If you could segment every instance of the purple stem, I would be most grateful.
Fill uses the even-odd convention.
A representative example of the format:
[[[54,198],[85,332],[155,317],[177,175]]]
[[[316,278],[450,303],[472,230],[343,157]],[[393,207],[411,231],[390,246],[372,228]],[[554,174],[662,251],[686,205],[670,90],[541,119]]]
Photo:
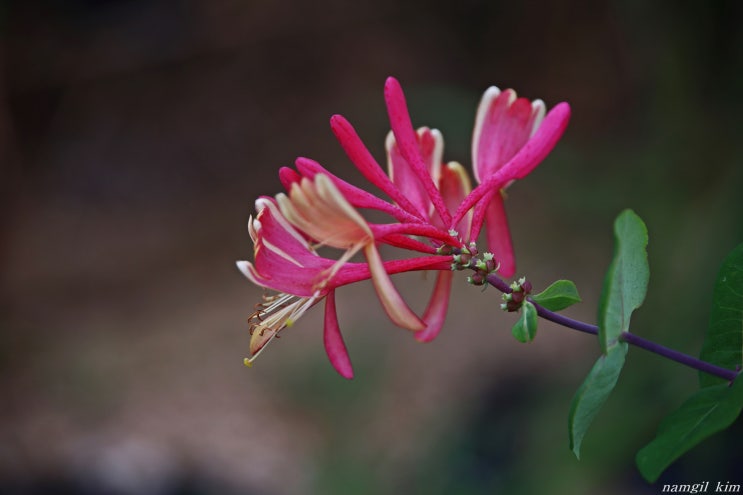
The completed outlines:
[[[703,372],[722,378],[732,383],[740,372],[720,367],[653,342],[628,332],[621,332],[620,340]],[[586,333],[598,335],[598,326],[582,322],[551,311],[530,300],[535,307],[539,316],[563,326]],[[511,294],[512,290],[507,283],[492,273],[486,277],[488,282],[502,292]]]

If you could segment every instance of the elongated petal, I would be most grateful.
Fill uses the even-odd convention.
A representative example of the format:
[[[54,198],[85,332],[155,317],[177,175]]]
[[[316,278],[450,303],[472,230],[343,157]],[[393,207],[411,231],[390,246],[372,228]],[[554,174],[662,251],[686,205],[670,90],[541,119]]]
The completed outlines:
[[[438,250],[429,244],[427,244],[403,234],[390,233],[379,236],[376,240],[381,243],[400,248],[430,254],[435,254]]]
[[[339,115],[331,116],[331,128],[342,147],[351,161],[368,181],[378,187],[402,208],[412,215],[422,218],[418,210],[393,183],[376,161],[363,143],[353,127],[345,118]]]
[[[351,361],[339,327],[337,316],[334,291],[330,291],[326,297],[325,313],[324,318],[324,330],[323,337],[325,349],[331,364],[340,375],[347,379],[353,379],[353,371]]]
[[[364,253],[367,259],[371,273],[371,277],[379,299],[382,305],[392,322],[401,327],[413,331],[421,331],[426,327],[425,323],[412,311],[394,286],[382,262],[381,257],[375,245],[371,243],[364,247]]]
[[[432,204],[425,189],[408,163],[401,155],[393,133],[390,131],[387,136],[385,144],[387,153],[388,171],[391,180],[400,190],[417,208],[424,218],[430,218],[432,211]],[[421,156],[427,168],[429,175],[437,184],[441,173],[441,164],[443,153],[443,138],[438,130],[424,127],[417,130],[416,135]]]
[[[451,214],[447,209],[441,196],[422,158],[416,137],[410,118],[402,89],[396,79],[389,77],[385,85],[385,97],[390,123],[401,155],[408,163],[427,193],[431,202],[445,226],[451,223]]]
[[[438,335],[443,326],[448,308],[450,295],[451,284],[453,277],[453,272],[449,271],[440,271],[437,276],[435,287],[428,305],[424,313],[423,319],[426,324],[426,328],[414,335],[417,341],[424,342],[430,342]]]
[[[515,259],[509,227],[504,206],[503,196],[497,191],[491,198],[485,214],[486,229],[488,250],[494,254],[495,260],[500,266],[498,271],[504,278],[512,277],[515,273]]]
[[[507,163],[482,181],[465,199],[458,208],[453,217],[453,226],[485,195],[491,191],[501,189],[512,181],[526,176],[545,158],[554,147],[566,128],[570,115],[570,106],[564,102],[557,105],[547,114],[534,135]]]
[[[420,224],[369,224],[376,239],[392,234],[404,234],[422,236],[441,241],[443,243],[461,247],[462,245],[460,241],[454,238],[447,232],[430,225]]]
[[[385,272],[390,275],[400,273],[423,270],[449,270],[452,260],[451,256],[430,256],[384,261],[383,266]],[[340,269],[329,285],[332,289],[333,288],[371,278],[371,271],[368,263],[355,263],[349,262]]]

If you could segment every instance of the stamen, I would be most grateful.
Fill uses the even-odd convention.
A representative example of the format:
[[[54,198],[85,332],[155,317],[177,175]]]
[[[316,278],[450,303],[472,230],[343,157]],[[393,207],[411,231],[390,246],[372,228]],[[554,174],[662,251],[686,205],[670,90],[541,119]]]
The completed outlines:
[[[308,309],[320,299],[321,291],[317,291],[310,297],[305,297],[282,293],[273,295],[263,294],[263,301],[255,305],[256,310],[249,318],[249,332],[252,337],[257,330],[259,338],[265,336],[266,332],[270,332],[270,336],[250,358],[244,358],[244,365],[251,367],[253,362],[274,339],[279,337],[279,333],[283,328],[292,326],[302,315]]]

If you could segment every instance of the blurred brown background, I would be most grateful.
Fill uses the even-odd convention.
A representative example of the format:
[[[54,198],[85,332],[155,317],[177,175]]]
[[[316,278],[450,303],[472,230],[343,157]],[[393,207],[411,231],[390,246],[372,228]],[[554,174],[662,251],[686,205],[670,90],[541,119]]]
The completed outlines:
[[[559,147],[533,175],[510,188],[509,208],[520,268],[539,288],[563,276],[576,281],[585,302],[567,313],[592,322],[604,271],[611,255],[611,221],[623,207],[632,207],[646,220],[651,234],[651,293],[635,318],[636,332],[691,354],[698,354],[707,320],[711,289],[721,258],[742,239],[742,171],[743,4],[735,1],[628,2],[372,1],[51,0],[2,3],[0,71],[0,494],[146,494],[601,493],[658,493],[635,472],[633,454],[651,439],[659,420],[696,387],[696,373],[633,349],[618,388],[589,433],[580,463],[567,450],[566,418],[571,398],[599,351],[593,339],[542,323],[537,341],[524,347],[509,337],[514,317],[494,310],[499,294],[458,283],[445,329],[435,343],[421,345],[387,321],[367,283],[339,291],[340,318],[358,377],[349,383],[336,375],[323,354],[319,308],[307,315],[248,370],[241,365],[248,346],[247,317],[261,295],[234,268],[234,261],[251,257],[246,224],[257,195],[278,193],[277,169],[300,155],[316,159],[346,179],[362,183],[331,135],[326,120],[335,112],[348,117],[380,161],[387,127],[382,92],[385,76],[396,75],[407,92],[414,123],[443,130],[446,159],[469,163],[469,140],[478,97],[491,83],[552,104],[568,100],[574,117]],[[673,465],[661,482],[739,481],[741,421]],[[431,283],[417,274],[395,278],[417,309],[423,308]]]

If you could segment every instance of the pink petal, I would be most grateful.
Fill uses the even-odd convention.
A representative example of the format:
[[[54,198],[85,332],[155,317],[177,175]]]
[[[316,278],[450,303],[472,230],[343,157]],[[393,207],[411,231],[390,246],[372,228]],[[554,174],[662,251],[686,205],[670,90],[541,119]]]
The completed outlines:
[[[451,222],[451,217],[421,155],[416,135],[411,122],[403,92],[397,80],[389,76],[385,85],[385,97],[390,123],[401,155],[408,163],[428,195],[430,200],[442,221],[448,226]]]
[[[415,334],[416,341],[424,342],[430,342],[437,336],[444,324],[449,302],[451,284],[453,277],[453,272],[449,271],[439,271],[433,293],[424,314],[423,319],[427,325],[425,329]]]
[[[493,252],[495,261],[500,265],[498,273],[506,278],[512,277],[515,273],[516,269],[515,264],[515,259],[510,232],[504,206],[504,201],[500,192],[496,192],[492,197],[487,208],[485,215],[488,251]]]
[[[349,158],[365,178],[384,192],[403,209],[415,216],[420,217],[418,210],[398,189],[384,172],[363,143],[353,127],[345,118],[339,115],[333,115],[330,121],[332,130]]]
[[[462,246],[461,242],[454,238],[447,232],[430,225],[420,224],[396,224],[371,224],[369,225],[376,239],[391,234],[404,234],[428,237],[431,239],[436,239],[446,244]]]
[[[431,211],[432,204],[425,189],[408,163],[401,155],[393,133],[389,132],[385,144],[388,161],[388,173],[393,182],[408,199],[413,203],[424,218],[429,218]],[[437,181],[440,173],[443,150],[443,139],[439,131],[423,127],[418,130],[416,134],[419,150],[428,170],[428,175]]]
[[[279,178],[283,186],[287,191],[290,190],[293,183],[301,181],[302,176],[294,170],[290,168],[286,167],[281,167],[279,171]]]
[[[308,297],[314,294],[317,283],[323,272],[333,266],[335,261],[318,256],[310,247],[306,241],[288,222],[280,213],[274,199],[264,197],[256,201],[256,207],[259,211],[257,217],[252,223],[252,229],[255,236],[254,263],[241,262],[238,266],[249,279],[258,285],[281,292]]]
[[[449,270],[452,260],[452,256],[427,256],[404,259],[384,261],[383,266],[384,271],[388,274],[392,274],[423,270]],[[329,283],[329,288],[334,288],[364,280],[371,278],[371,271],[368,263],[347,263],[338,272]]]
[[[391,233],[375,238],[378,242],[403,249],[421,252],[422,253],[435,254],[437,249],[430,245],[404,235]]]
[[[524,98],[517,98],[515,91],[508,89],[500,93],[496,87],[491,87],[484,94],[478,109],[475,128],[473,134],[473,167],[476,179],[481,181],[506,164],[531,136],[535,117],[531,102]]]
[[[381,257],[375,245],[371,243],[364,247],[364,253],[367,259],[371,273],[371,277],[379,299],[392,322],[401,327],[413,331],[421,331],[426,327],[425,323],[410,309],[392,283],[390,278],[382,262]]]
[[[347,379],[353,379],[353,371],[349,355],[338,324],[334,291],[330,291],[326,297],[326,301],[324,321],[324,332],[323,337],[325,349],[331,364],[340,375]]]
[[[454,216],[452,225],[457,223],[470,209],[488,193],[493,190],[498,190],[502,188],[513,180],[522,178],[529,174],[549,153],[554,147],[566,128],[570,115],[570,106],[564,102],[557,105],[548,113],[532,138],[503,166],[491,175],[485,178],[465,199],[458,208]]]

